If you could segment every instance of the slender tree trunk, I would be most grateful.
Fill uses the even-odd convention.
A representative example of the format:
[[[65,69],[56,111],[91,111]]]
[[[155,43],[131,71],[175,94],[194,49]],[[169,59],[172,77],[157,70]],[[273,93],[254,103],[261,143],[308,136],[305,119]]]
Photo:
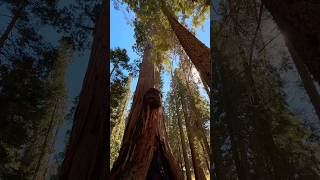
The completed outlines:
[[[41,177],[44,173],[46,164],[45,163],[48,159],[49,152],[50,148],[49,143],[54,137],[54,132],[53,130],[57,123],[56,122],[56,118],[57,102],[55,102],[55,104],[52,110],[52,112],[50,112],[50,118],[46,121],[42,121],[36,128],[33,133],[32,137],[32,141],[29,143],[27,145],[24,152],[23,157],[21,162],[20,171],[23,172],[25,177],[29,179],[35,180],[42,179],[42,177]]]
[[[187,135],[188,136],[191,153],[193,166],[194,170],[195,178],[197,180],[202,180],[206,179],[203,170],[200,166],[199,161],[199,157],[196,151],[194,141],[194,135],[191,131],[192,127],[191,128],[191,124],[186,107],[186,103],[184,101],[183,96],[182,98],[180,93],[180,99],[182,106],[185,122],[186,123]]]
[[[210,158],[211,162],[210,177],[219,180],[226,180],[226,173],[223,161],[223,156],[221,148],[222,146],[222,131],[219,119],[219,114],[211,110],[210,111],[210,117],[214,120],[211,120],[210,127],[210,139],[211,139],[210,143],[212,148],[212,152]],[[211,36],[210,37],[211,46],[210,50],[211,54],[210,59],[211,64],[210,65],[210,69],[212,73],[212,77],[211,84],[209,85],[211,89],[209,97],[210,97],[210,103],[211,109],[217,110],[215,105],[214,100],[219,101],[219,98],[215,98],[217,92],[220,90],[219,85],[221,83],[219,78],[221,78],[219,75],[219,66],[216,65],[221,61],[221,57],[217,53],[216,55],[217,49],[217,45],[218,43],[217,38],[213,38],[214,32],[214,28],[210,26],[210,32]],[[213,3],[211,7],[211,12],[215,11],[214,10]],[[216,61],[212,61],[213,58]]]
[[[110,131],[110,133],[113,133],[113,130],[115,126],[116,126],[121,122],[119,121],[124,121],[125,117],[124,118],[125,111],[129,101],[130,97],[130,89],[132,78],[131,76],[130,76],[126,85],[126,87],[125,91],[126,91],[124,96],[121,100],[120,102],[120,106],[117,110],[117,114],[119,114],[119,118],[114,127],[113,126],[111,126]]]
[[[126,119],[125,114],[126,108],[130,98],[130,89],[132,78],[130,75],[127,85],[126,83],[125,94],[125,95],[121,101],[120,106],[117,110],[119,117],[116,121],[116,123],[113,128],[111,125],[110,132],[111,132],[110,139],[110,151],[111,149],[110,156],[110,170],[116,158],[116,157],[113,156],[116,155],[117,156],[119,152],[118,152],[121,146],[121,143],[118,144],[117,142],[118,140],[122,140],[125,128],[125,117]]]
[[[309,71],[317,82],[320,83],[320,21],[319,23],[320,15],[320,5],[318,1],[310,0],[299,1],[285,0],[277,1],[279,0],[262,0],[262,1],[273,17],[280,29],[283,34],[285,34],[287,44],[291,44],[290,53],[295,53],[292,58],[299,58],[305,64]],[[299,59],[294,61],[300,61]]]
[[[185,140],[185,135],[183,130],[181,117],[179,113],[179,109],[178,102],[176,98],[176,93],[175,91],[176,85],[173,79],[173,75],[171,71],[172,82],[173,80],[174,86],[175,88],[173,89],[174,93],[175,101],[174,101],[176,108],[176,115],[178,122],[179,131],[181,142],[183,155],[185,164],[187,180],[191,180],[190,164],[189,164],[187,152],[187,148]]]
[[[292,174],[289,162],[282,156],[280,152],[273,139],[271,127],[272,117],[267,115],[270,114],[267,109],[265,109],[263,104],[261,104],[261,99],[258,94],[254,80],[252,70],[250,66],[246,66],[245,69],[245,75],[248,81],[251,97],[252,95],[252,111],[258,114],[265,114],[268,116],[261,118],[257,118],[253,115],[253,120],[254,134],[258,143],[259,153],[269,159],[272,165],[274,173],[274,177],[278,179],[288,179],[292,178]]]
[[[49,142],[51,136],[50,136],[53,130],[53,128],[55,125],[55,117],[57,109],[57,103],[55,103],[51,116],[51,119],[49,125],[45,134],[45,138],[43,143],[41,147],[41,150],[40,155],[38,161],[36,165],[36,167],[34,175],[32,179],[35,180],[40,180],[42,177],[43,173],[41,173],[45,171],[45,169],[42,171],[40,171],[41,165],[46,166],[48,165],[42,163],[44,158],[45,158],[46,152],[48,148],[48,140]]]
[[[54,135],[52,139],[52,141],[50,145],[50,147],[51,153],[54,147],[54,145],[56,141],[57,136],[59,129],[59,128],[61,124],[59,124],[55,129]],[[46,179],[46,177],[48,170],[50,167],[49,165],[45,167],[45,170],[43,174],[42,173],[43,178],[41,179]],[[49,164],[49,159],[48,157],[46,164]]]
[[[182,158],[184,157],[181,157],[182,153],[180,152],[182,151],[180,146],[178,146],[178,155],[177,153],[178,157],[178,161],[181,177],[182,175],[182,179],[185,179],[183,169],[184,166]],[[178,142],[181,143],[181,141]]]
[[[232,97],[230,97],[230,93],[232,89],[228,84],[228,82],[232,84],[232,80],[227,78],[231,77],[225,72],[225,65],[222,63],[226,62],[225,59],[217,47],[218,43],[217,38],[214,38],[213,42],[213,46],[212,53],[215,59],[214,63],[212,64],[212,68],[214,75],[214,82],[213,86],[218,94],[215,94],[215,101],[219,101],[219,105],[215,104],[216,111],[224,112],[227,119],[227,125],[230,135],[231,145],[232,157],[235,162],[236,169],[237,173],[239,179],[244,180],[248,179],[248,167],[246,164],[247,158],[240,157],[239,149],[243,149],[239,147],[239,138],[236,138],[239,132],[239,127],[236,122],[240,123],[233,111],[236,110]],[[220,134],[220,129],[219,122],[221,119],[220,114],[216,114],[212,113],[215,119],[213,126],[213,136],[217,138]],[[214,152],[213,154],[213,158],[216,162],[217,160],[221,161],[219,154],[222,151],[213,145]],[[221,176],[220,180],[221,179],[226,179],[225,175],[223,171],[219,173],[218,165],[216,172],[217,177]],[[217,162],[214,163],[217,165]]]
[[[0,49],[2,49],[5,44],[5,41],[8,39],[9,35],[12,31],[16,23],[20,17],[21,13],[22,10],[23,12],[23,10],[27,5],[28,4],[27,1],[23,1],[21,4],[20,8],[18,8],[18,9],[14,14],[8,25],[3,33],[0,38]]]
[[[210,164],[210,159],[208,159],[208,158],[205,154],[205,152],[203,155],[203,156],[205,160],[206,165],[209,172],[210,172],[210,165],[209,162]],[[205,146],[204,148],[204,144],[201,140],[200,142],[201,146],[204,152],[205,151],[206,151]]]
[[[215,169],[211,169],[209,170],[212,171],[216,170],[215,171],[215,175],[216,179],[223,180],[227,179],[226,178],[225,169],[223,163],[222,153],[221,148],[221,131],[219,126],[217,122],[212,122],[213,124],[211,130],[213,135],[212,140],[212,156],[210,156],[214,165]],[[211,162],[211,166],[209,167],[213,167]],[[209,174],[214,175],[213,173],[211,173]]]
[[[65,158],[63,162],[60,177],[61,180],[69,180],[78,179],[76,180],[92,179],[101,180],[107,178],[109,166],[107,155],[109,154],[108,141],[108,132],[109,124],[108,115],[109,109],[108,105],[109,101],[107,94],[109,90],[108,78],[109,74],[109,62],[106,58],[108,57],[109,49],[107,41],[108,31],[107,25],[109,21],[107,10],[109,10],[109,1],[103,0],[101,5],[99,18],[96,23],[91,54],[79,101],[74,117],[74,121],[69,142],[69,146],[66,152]]]
[[[209,158],[210,156],[210,148],[207,138],[205,134],[204,128],[202,126],[199,122],[198,118],[196,117],[199,117],[199,113],[198,113],[196,108],[195,106],[195,102],[193,98],[192,98],[190,93],[191,93],[189,86],[188,82],[186,86],[188,87],[189,93],[189,98],[193,100],[191,104],[191,109],[192,109],[191,111],[193,112],[191,112],[193,116],[193,121],[196,126],[197,131],[198,129],[198,133],[197,133],[199,138],[201,139],[204,144],[205,150]]]
[[[171,77],[173,84],[174,88],[173,91],[174,101],[176,109],[175,108],[176,114],[176,115],[178,122],[179,131],[181,142],[183,154],[185,165],[186,170],[186,174],[187,180],[191,180],[191,174],[189,160],[188,161],[187,146],[185,140],[186,139],[185,136],[182,125],[182,122],[179,109],[179,101],[177,100],[177,96],[176,91],[177,85],[174,78],[173,73],[171,68]],[[172,68],[172,65],[171,66]]]
[[[190,75],[192,67],[193,66],[189,63],[185,63],[186,67],[184,68],[188,68],[188,65],[190,68],[188,75],[186,73],[182,73],[183,75],[182,79],[183,78],[185,82],[187,90],[187,96],[190,102],[190,106],[192,117],[192,119],[196,126],[197,132],[197,136],[203,141],[206,153],[207,153],[208,157],[210,157],[210,147],[207,138],[205,134],[205,131],[198,119],[198,117],[200,117],[199,113],[195,105],[196,103],[196,101],[194,97],[193,98],[193,93],[190,87],[190,83],[194,83],[191,78],[190,80]],[[186,56],[182,55],[181,60],[182,61],[186,62],[190,62]],[[209,94],[209,91],[206,92]],[[205,83],[204,86],[206,86]],[[191,66],[189,66],[190,64]]]
[[[223,108],[226,114],[225,116],[226,118],[227,128],[230,134],[232,157],[235,163],[237,173],[239,180],[245,180],[249,179],[249,167],[248,163],[247,152],[245,148],[245,143],[243,138],[241,138],[242,131],[244,131],[245,127],[243,123],[238,117],[237,110],[237,100],[235,103],[234,97],[230,94],[235,89],[228,83],[232,83],[233,81],[225,71],[224,66],[219,66],[219,67],[221,73],[223,90],[221,90],[222,97],[221,101],[223,101]]]
[[[151,61],[152,45],[147,43],[144,53],[143,61],[141,65],[139,78],[127,124],[124,135],[119,155],[111,171],[111,179],[117,180],[128,179],[169,179],[178,180],[182,179],[178,166],[172,154],[170,149],[163,119],[163,115],[161,105],[159,86],[160,84],[160,74],[159,70]]]
[[[218,100],[223,101],[222,106],[223,111],[226,113],[225,118],[226,118],[227,128],[230,134],[232,157],[235,163],[237,173],[239,180],[245,180],[249,178],[249,173],[248,160],[245,149],[243,140],[240,136],[242,127],[243,127],[241,120],[238,118],[238,114],[236,113],[238,104],[233,104],[235,103],[233,97],[234,96],[230,96],[230,92],[235,89],[231,86],[230,86],[228,82],[232,83],[232,79],[228,79],[229,77],[227,73],[224,70],[225,67],[223,65],[219,66],[219,71],[221,74],[221,82],[223,89],[220,90],[221,95],[221,99]],[[214,62],[218,62],[221,60],[218,60]]]
[[[162,11],[167,18],[171,27],[178,39],[183,48],[199,72],[201,77],[205,82],[209,87],[210,85],[211,74],[210,69],[210,50],[190,32],[182,25],[181,25],[167,8],[163,0],[160,1]]]
[[[319,121],[320,119],[320,97],[315,85],[313,79],[309,73],[306,66],[305,65],[302,60],[296,52],[290,41],[287,41],[286,43],[291,54],[293,62],[294,62],[301,79],[305,89],[314,108],[318,118]]]
[[[190,164],[189,163],[187,152],[187,147],[185,141],[185,135],[183,131],[182,123],[180,115],[177,114],[178,124],[179,128],[179,132],[181,141],[182,149],[184,160],[184,162],[186,170],[186,174],[187,180],[191,180]]]

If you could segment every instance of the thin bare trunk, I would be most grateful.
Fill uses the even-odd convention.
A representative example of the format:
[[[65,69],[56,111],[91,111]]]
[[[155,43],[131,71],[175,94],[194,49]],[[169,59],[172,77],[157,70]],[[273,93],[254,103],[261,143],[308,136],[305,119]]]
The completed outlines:
[[[256,137],[257,145],[260,153],[267,159],[269,159],[272,165],[274,173],[274,177],[278,179],[290,179],[293,174],[292,174],[289,162],[282,156],[279,150],[274,141],[271,128],[271,122],[273,121],[267,118],[272,118],[272,116],[268,116],[266,117],[261,117],[257,120],[256,117],[253,117],[254,136]],[[245,75],[248,81],[251,93],[252,99],[252,106],[253,112],[258,112],[258,114],[266,114],[266,115],[270,114],[268,109],[265,109],[263,104],[262,104],[260,96],[258,95],[251,67],[247,66],[245,69]]]
[[[217,94],[215,97],[216,101],[223,102],[223,104],[219,105],[219,111],[225,112],[226,118],[228,118],[227,122],[228,124],[228,130],[230,131],[231,149],[232,153],[232,157],[235,162],[237,174],[239,179],[246,179],[246,177],[242,175],[247,172],[241,165],[238,154],[238,149],[237,145],[234,140],[234,134],[235,136],[234,129],[231,125],[233,114],[229,111],[235,109],[229,107],[232,105],[229,100],[227,90],[231,88],[229,88],[226,83],[231,81],[226,78],[224,70],[224,64],[225,60],[223,55],[217,47],[218,43],[217,38],[214,38],[213,42],[213,46],[212,53],[215,59],[214,63],[212,64],[212,68],[214,75],[214,87]],[[221,143],[220,138],[221,134],[220,119],[220,114],[211,112],[211,115],[214,116],[213,129],[212,128],[214,138],[217,141],[213,145],[213,158],[215,163],[217,179],[226,179],[224,168],[220,163],[222,163],[221,151],[220,146],[221,148]]]
[[[191,79],[190,80],[190,75],[192,66],[190,66],[190,70],[187,76],[184,72],[183,75],[184,73],[184,78],[187,90],[187,96],[190,101],[191,101],[190,106],[192,116],[191,116],[193,121],[196,126],[196,128],[198,131],[197,136],[203,141],[206,153],[207,153],[208,157],[210,157],[210,147],[206,136],[205,131],[202,125],[199,121],[198,117],[201,117],[195,105],[196,104],[195,99],[193,96],[193,93],[190,87],[190,83],[193,83]],[[181,58],[181,60],[188,61],[190,61],[185,57],[183,58]],[[208,92],[209,94],[209,91]]]
[[[191,180],[190,164],[189,163],[187,152],[187,147],[185,141],[185,135],[183,131],[181,118],[180,115],[177,114],[178,123],[179,129],[179,133],[181,141],[182,149],[184,160],[184,162],[186,170],[186,174],[187,180]]]
[[[40,170],[40,166],[45,164],[42,164],[43,158],[45,158],[45,155],[48,148],[48,142],[50,138],[50,134],[52,133],[52,130],[55,124],[54,121],[56,120],[55,117],[57,108],[57,104],[55,104],[51,115],[51,119],[47,130],[45,134],[45,138],[43,143],[41,147],[41,150],[39,158],[37,163],[36,166],[35,172],[33,177],[32,179],[34,180],[43,178],[40,176],[44,174],[39,171]]]
[[[183,130],[181,117],[179,113],[179,108],[178,103],[179,103],[175,98],[174,104],[175,102],[176,110],[176,116],[178,121],[179,133],[181,141],[182,148],[184,160],[185,164],[187,180],[191,180],[190,164],[189,164],[187,152],[187,148],[185,140],[185,135]],[[172,90],[174,91],[174,97],[177,97],[175,91],[176,90]],[[173,75],[171,71],[171,76],[173,80]],[[174,87],[176,87],[175,83],[173,82],[174,83]]]
[[[182,98],[180,94],[180,99],[182,106],[184,117],[186,125],[187,135],[188,136],[191,153],[193,166],[194,170],[195,178],[197,180],[203,180],[207,178],[205,176],[203,170],[200,166],[199,162],[199,158],[195,148],[194,139],[195,138],[193,133],[191,131],[191,123],[188,114],[186,106],[186,104],[184,101],[183,96]]]
[[[130,97],[130,89],[132,78],[131,76],[130,76],[126,85],[125,94],[121,100],[120,102],[120,106],[117,110],[117,112],[119,119],[116,119],[119,121],[117,121],[115,126],[110,128],[110,133],[113,133],[113,128],[117,126],[120,122],[120,121],[124,121],[125,117],[124,118],[125,111],[129,101]]]
[[[173,73],[171,68],[171,77],[173,84],[174,88],[173,90],[173,94],[175,106],[176,115],[178,122],[179,132],[182,148],[183,155],[185,164],[186,172],[186,174],[187,180],[191,180],[191,176],[190,165],[188,160],[187,147],[185,140],[185,135],[183,130],[181,117],[179,109],[179,102],[177,99],[178,95],[177,97],[176,91],[177,85],[174,79]],[[171,67],[173,67],[172,65],[171,63]]]
[[[206,165],[209,172],[210,172],[210,163],[209,165],[210,161],[210,157],[209,159],[205,154],[204,152],[203,156],[205,160]],[[207,151],[206,150],[204,146],[204,144],[201,140],[200,142],[201,146],[203,151]]]

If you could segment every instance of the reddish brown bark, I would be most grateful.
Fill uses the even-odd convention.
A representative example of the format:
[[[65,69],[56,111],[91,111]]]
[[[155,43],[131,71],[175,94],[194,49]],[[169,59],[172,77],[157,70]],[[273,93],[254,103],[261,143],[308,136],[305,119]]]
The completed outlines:
[[[267,9],[269,10],[280,29],[285,36],[287,42],[292,43],[292,49],[296,52],[297,56],[292,57],[294,58],[299,56],[310,72],[318,83],[320,83],[320,20],[320,5],[319,1],[309,0],[300,1],[298,0],[262,0]]]
[[[180,24],[172,14],[166,7],[165,3],[161,0],[161,7],[162,11],[167,18],[171,27],[183,48],[186,53],[189,57],[196,68],[199,71],[201,78],[205,81],[206,85],[210,87],[211,76],[210,65],[210,50],[190,32],[182,25]]]
[[[141,65],[139,78],[127,124],[123,140],[118,159],[115,162],[111,172],[111,179],[117,180],[126,179],[167,179],[167,178],[175,180],[182,179],[179,169],[170,149],[163,119],[160,97],[160,91],[158,91],[160,80],[160,74],[158,68],[150,62],[152,48],[150,44],[145,47],[143,61]]]
[[[65,158],[62,165],[60,177],[61,180],[77,179],[78,180],[90,179],[101,180],[106,178],[108,169],[107,158],[108,151],[107,144],[108,134],[107,132],[109,123],[107,119],[108,109],[108,99],[107,92],[109,91],[107,78],[109,73],[108,60],[107,60],[109,49],[107,45],[108,30],[107,26],[109,19],[107,15],[107,11],[109,8],[109,2],[103,0],[100,12],[99,19],[96,24],[91,54],[87,70],[83,84],[78,106],[75,113],[74,122],[69,143],[69,148],[67,149]]]

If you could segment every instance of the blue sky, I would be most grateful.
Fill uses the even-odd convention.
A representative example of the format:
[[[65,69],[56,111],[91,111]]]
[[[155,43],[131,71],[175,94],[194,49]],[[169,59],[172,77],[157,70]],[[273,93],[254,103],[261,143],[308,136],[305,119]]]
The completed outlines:
[[[112,3],[110,5],[110,47],[113,48],[118,47],[126,49],[129,57],[131,61],[132,61],[138,58],[138,56],[134,51],[133,53],[132,47],[135,43],[133,27],[130,25],[130,21],[136,16],[131,12],[129,13],[125,10],[126,6],[122,6],[119,10],[115,9]],[[205,22],[203,26],[197,29],[196,33],[196,37],[204,43],[208,47],[210,47],[210,32],[209,28],[210,26],[209,17]],[[163,88],[162,90],[164,96],[168,90],[169,92],[170,84],[170,77],[168,73],[163,73],[161,77],[163,81]],[[137,82],[137,78],[134,78],[131,85],[131,97],[135,90]],[[200,88],[200,93],[208,99],[207,95],[203,88]],[[129,103],[128,108],[129,108],[131,103]]]
[[[138,58],[138,55],[133,52],[132,47],[135,41],[133,28],[128,24],[129,20],[134,18],[134,14],[130,14],[122,8],[121,10],[115,10],[112,3],[110,5],[110,47],[112,48],[116,47],[125,48],[127,51],[128,55],[132,61]],[[80,93],[88,62],[89,58],[90,50],[88,50],[81,54],[77,53],[73,56],[71,64],[69,65],[66,79],[66,83],[68,94],[68,102],[66,110],[68,110],[72,104],[74,98]],[[62,151],[64,147],[65,143],[65,134],[67,130],[71,128],[72,124],[73,123],[65,121],[60,129],[56,139],[55,146],[55,154]],[[201,28],[196,32],[199,39],[209,47],[210,42],[209,33],[209,20],[207,20],[203,28],[206,31],[202,31]],[[169,90],[169,86],[170,80],[169,74],[166,73],[162,76],[164,83],[163,91],[165,92]],[[134,93],[137,81],[137,78],[134,78],[131,87],[131,96]],[[206,96],[205,92],[202,88],[201,93]],[[128,107],[129,109],[129,105],[132,103],[129,103]]]

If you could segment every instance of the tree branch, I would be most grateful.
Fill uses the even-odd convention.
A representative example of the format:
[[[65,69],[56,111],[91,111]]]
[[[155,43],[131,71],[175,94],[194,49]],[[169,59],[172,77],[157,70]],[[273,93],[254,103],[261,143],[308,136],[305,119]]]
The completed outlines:
[[[252,63],[253,56],[254,46],[257,36],[258,33],[260,28],[262,16],[263,9],[263,5],[261,2],[259,13],[259,17],[257,27],[255,31],[255,33],[252,41],[250,53],[249,63],[249,67],[251,67]]]

